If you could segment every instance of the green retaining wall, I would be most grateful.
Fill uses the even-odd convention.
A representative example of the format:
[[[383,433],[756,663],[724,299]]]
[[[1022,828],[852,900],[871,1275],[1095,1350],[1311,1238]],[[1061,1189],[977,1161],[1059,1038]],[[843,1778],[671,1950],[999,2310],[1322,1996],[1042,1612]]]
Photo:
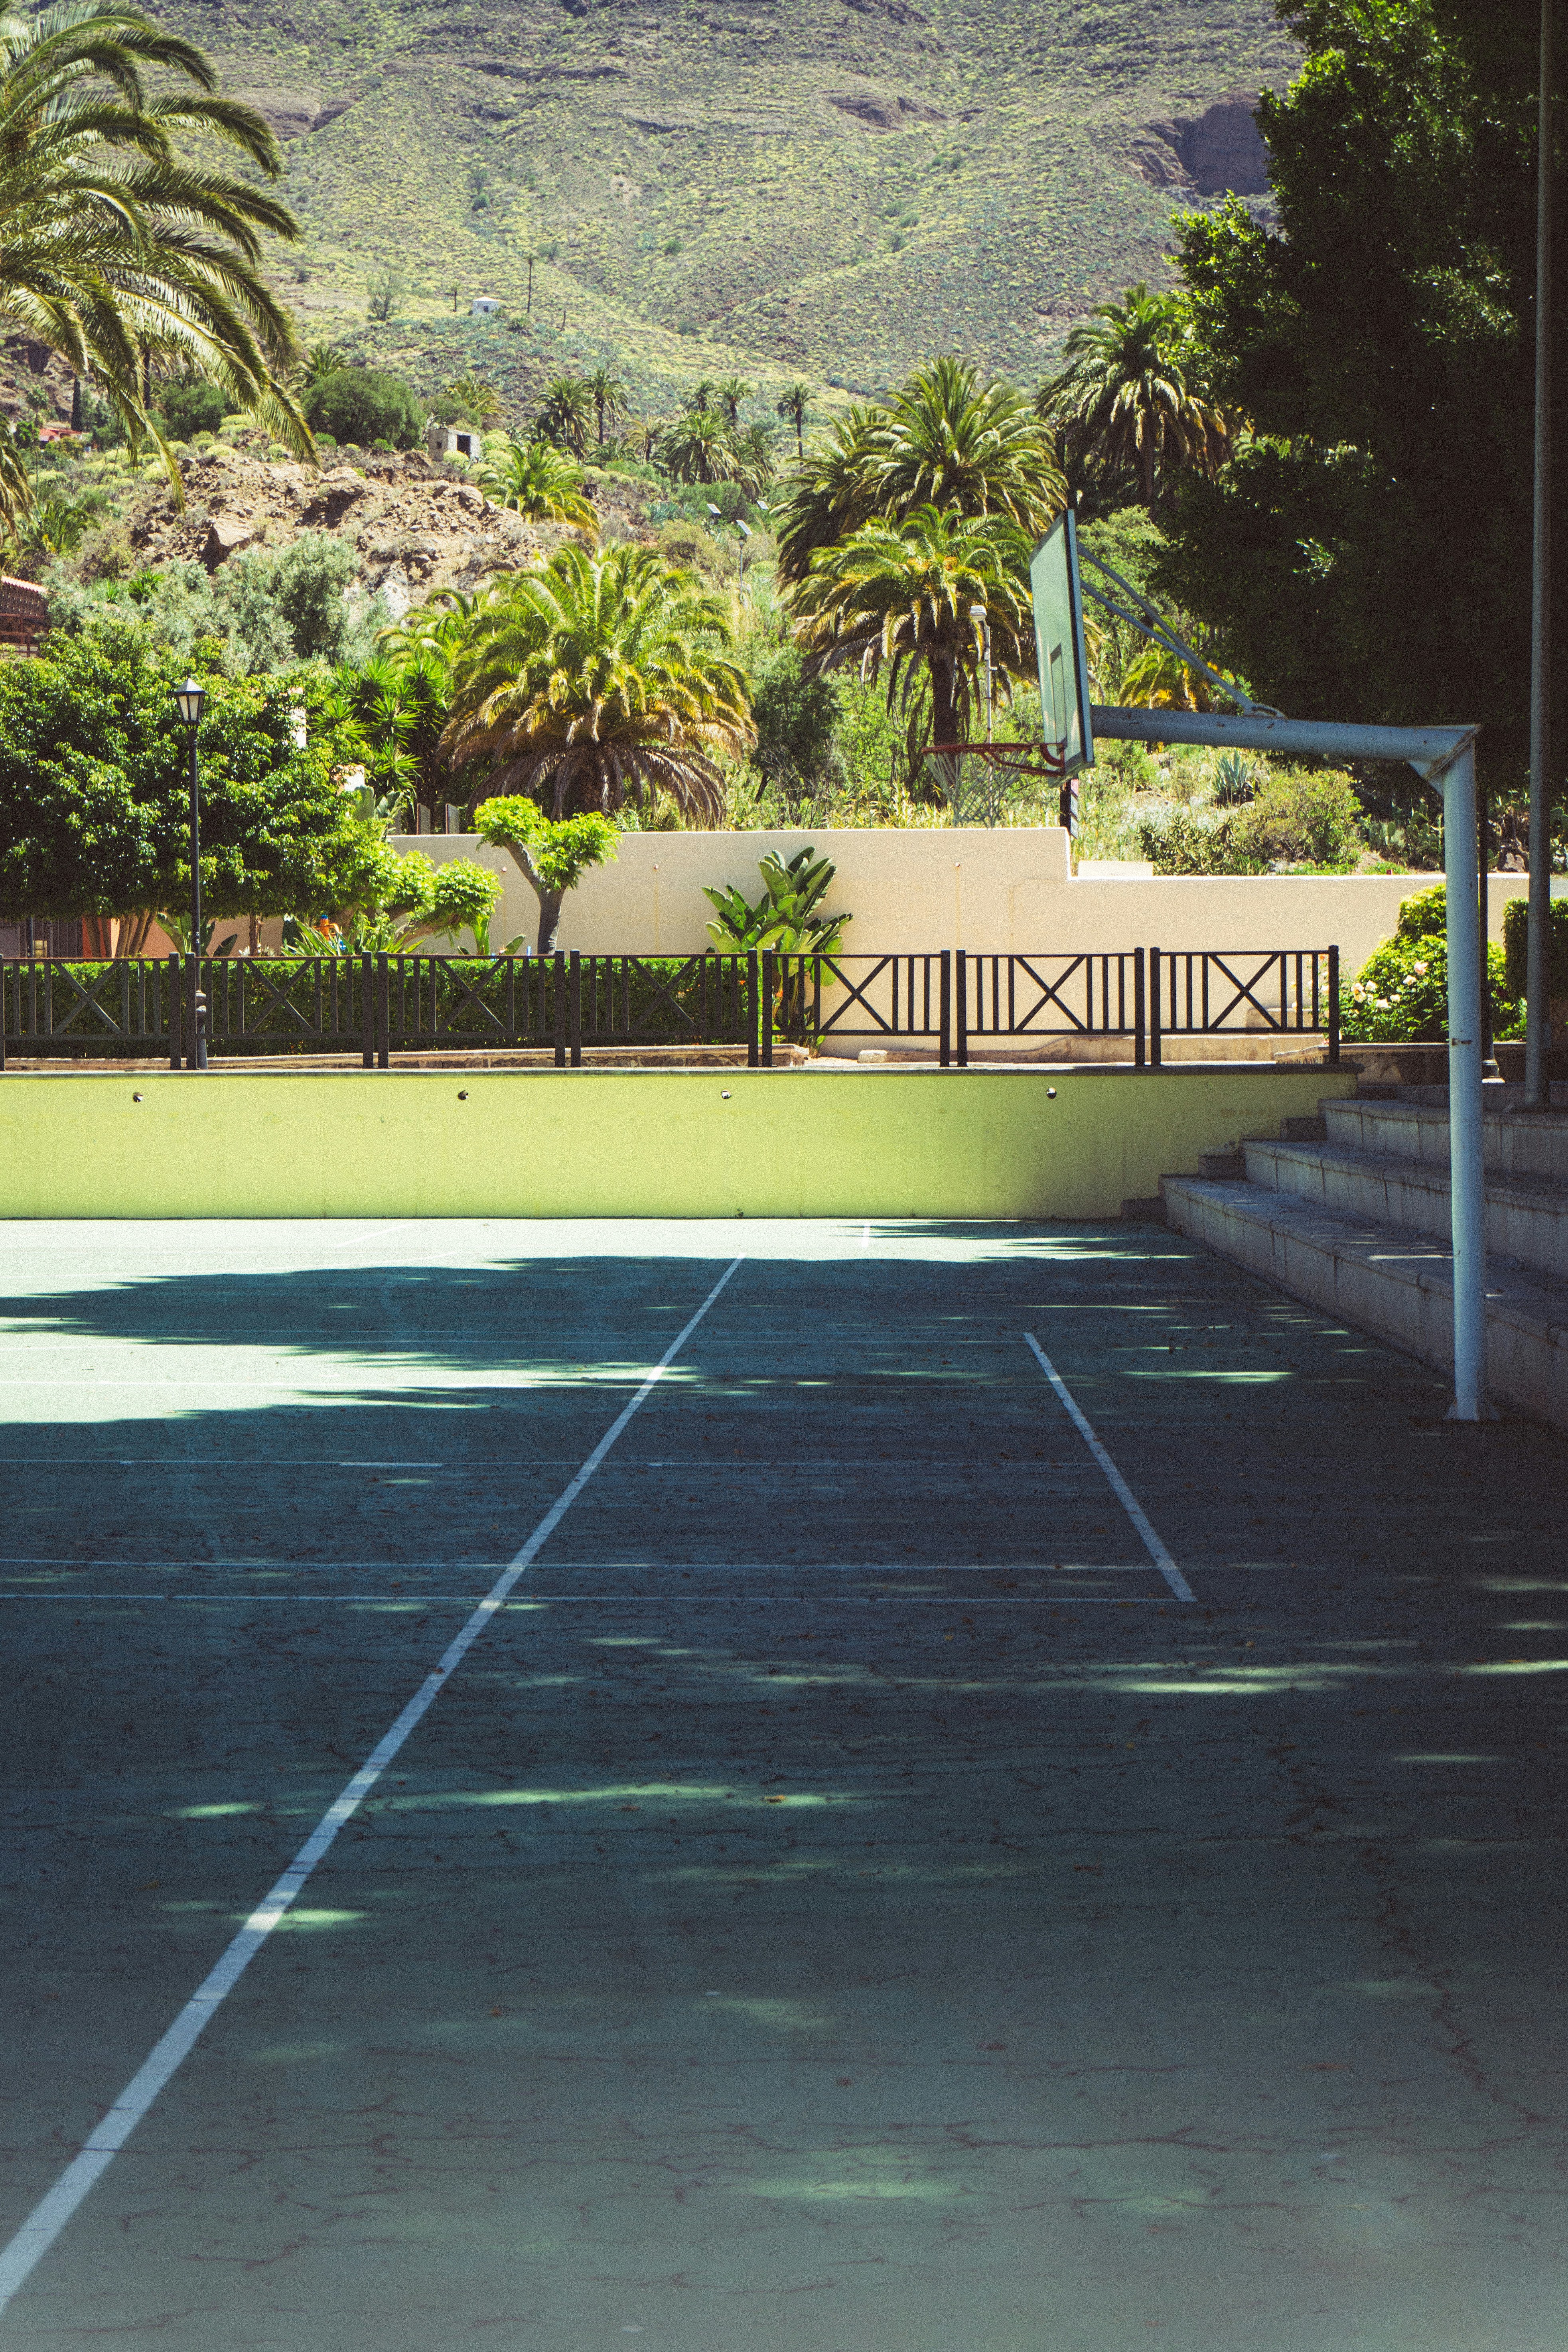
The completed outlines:
[[[1152,1194],[1161,1173],[1196,1170],[1197,1155],[1251,1133],[1275,1135],[1281,1117],[1312,1112],[1320,1097],[1353,1092],[1354,1073],[1240,1065],[1137,1073],[1127,1069],[783,1071],[277,1071],[10,1073],[0,1078],[0,1215],[13,1219],[400,1216],[794,1216],[1116,1217],[1123,1198]]]

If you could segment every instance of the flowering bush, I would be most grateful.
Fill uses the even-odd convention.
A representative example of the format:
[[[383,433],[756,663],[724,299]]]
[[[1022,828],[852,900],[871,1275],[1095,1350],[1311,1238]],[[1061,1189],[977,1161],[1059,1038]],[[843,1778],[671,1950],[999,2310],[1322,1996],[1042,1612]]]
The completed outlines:
[[[1447,1036],[1446,892],[1440,883],[1401,902],[1394,937],[1380,945],[1348,989],[1342,988],[1341,1033],[1345,1042],[1436,1041]],[[1509,1036],[1518,1029],[1520,1007],[1507,989],[1502,949],[1493,944],[1487,949],[1494,1036]]]

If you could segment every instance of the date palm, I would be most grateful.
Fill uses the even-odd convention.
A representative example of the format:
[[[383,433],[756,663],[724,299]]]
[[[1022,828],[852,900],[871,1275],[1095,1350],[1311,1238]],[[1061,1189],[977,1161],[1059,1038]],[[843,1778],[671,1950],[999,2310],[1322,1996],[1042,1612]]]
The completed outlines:
[[[201,51],[119,0],[63,0],[34,16],[0,17],[0,320],[61,355],[79,376],[94,376],[133,436],[153,440],[174,464],[152,415],[151,374],[194,371],[220,383],[231,405],[252,411],[303,454],[311,451],[310,435],[287,379],[298,352],[290,319],[265,282],[264,236],[296,237],[294,215],[274,197],[240,178],[183,160],[174,142],[188,133],[225,142],[264,178],[278,179],[282,166],[275,135],[255,110],[216,94],[216,74]],[[0,492],[16,496],[14,478]]]
[[[1026,535],[1009,516],[970,517],[927,503],[897,522],[877,516],[838,543],[818,551],[793,601],[813,669],[820,673],[856,661],[873,677],[887,668],[889,706],[908,702],[923,672],[930,682],[933,741],[939,745],[964,740],[978,681],[983,639],[973,608],[982,607],[989,625],[994,667],[1001,678],[1033,669],[1035,656]]]
[[[1187,466],[1212,477],[1229,452],[1227,420],[1193,386],[1182,353],[1184,310],[1180,297],[1151,293],[1142,283],[1128,289],[1122,301],[1100,304],[1066,339],[1061,370],[1040,388],[1036,406],[1043,421],[1061,433],[1069,453],[1135,468],[1144,506],[1152,512],[1158,500],[1162,475]]]
[[[602,451],[605,443],[607,424],[627,412],[626,391],[623,381],[604,364],[599,364],[585,380],[586,387],[595,413],[597,445]]]
[[[731,656],[731,635],[725,608],[688,572],[669,566],[650,550],[618,545],[600,554],[568,544],[537,572],[515,574],[480,607],[456,669],[452,715],[444,741],[452,767],[478,772],[470,800],[514,791],[529,794],[556,817],[584,812],[615,813],[628,799],[668,793],[689,818],[711,825],[724,811],[724,781],[717,761],[742,755],[754,742],[745,677]]]
[[[811,386],[797,381],[785,388],[777,400],[775,413],[795,427],[797,445],[797,460],[804,460],[804,426],[811,398]]]
[[[1047,428],[1017,388],[955,358],[942,358],[915,374],[887,404],[857,409],[797,467],[781,530],[779,568],[784,584],[804,581],[816,549],[836,542],[877,515],[896,524],[927,504],[969,518],[1003,517],[1030,534],[1040,531],[1062,503],[1066,489]]]
[[[475,477],[479,485],[496,504],[534,520],[563,522],[596,536],[597,518],[592,504],[582,495],[582,470],[548,441],[525,443],[491,436]]]
[[[500,393],[492,383],[470,372],[459,376],[447,387],[450,397],[460,404],[465,415],[471,423],[482,428],[499,419],[502,415],[503,405]]]
[[[739,407],[742,401],[751,397],[756,388],[751,383],[733,375],[721,379],[712,389],[732,430],[739,427]]]
[[[580,457],[586,453],[588,425],[593,404],[588,384],[580,378],[561,375],[547,383],[536,421],[538,435]]]
[[[732,478],[735,471],[734,442],[727,419],[711,408],[685,411],[662,432],[658,455],[675,480],[691,484],[711,484]]]

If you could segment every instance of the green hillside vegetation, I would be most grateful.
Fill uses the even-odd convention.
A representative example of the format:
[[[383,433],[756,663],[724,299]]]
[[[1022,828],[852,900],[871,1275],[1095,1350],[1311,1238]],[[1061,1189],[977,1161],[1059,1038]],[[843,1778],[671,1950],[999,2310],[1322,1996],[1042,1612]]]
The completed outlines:
[[[309,341],[328,334],[370,363],[406,369],[426,389],[470,366],[493,378],[519,411],[547,375],[609,361],[627,380],[636,411],[700,373],[740,372],[759,381],[759,415],[794,376],[851,392],[884,389],[934,351],[962,349],[1032,382],[1046,370],[1073,319],[1131,279],[1167,282],[1172,209],[1208,193],[1237,123],[1184,150],[1182,128],[1229,94],[1283,85],[1296,53],[1265,0],[1178,0],[1156,12],[1143,0],[737,0],[729,7],[582,0],[542,6],[496,0],[458,12],[430,5],[374,5],[347,15],[311,0],[217,1],[174,16],[279,131],[287,163],[283,189],[305,232],[278,273]],[[491,321],[468,315],[480,294],[503,306]]]

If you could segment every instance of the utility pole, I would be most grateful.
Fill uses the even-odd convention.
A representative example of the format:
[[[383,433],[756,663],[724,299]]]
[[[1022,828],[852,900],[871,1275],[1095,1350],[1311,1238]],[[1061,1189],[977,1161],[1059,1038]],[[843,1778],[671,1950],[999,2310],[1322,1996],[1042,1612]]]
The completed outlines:
[[[1539,92],[1537,278],[1535,313],[1535,381],[1530,817],[1525,1104],[1530,1108],[1549,1108],[1551,908],[1550,884],[1552,618],[1551,577],[1552,435],[1552,16],[1553,0],[1542,0]]]

